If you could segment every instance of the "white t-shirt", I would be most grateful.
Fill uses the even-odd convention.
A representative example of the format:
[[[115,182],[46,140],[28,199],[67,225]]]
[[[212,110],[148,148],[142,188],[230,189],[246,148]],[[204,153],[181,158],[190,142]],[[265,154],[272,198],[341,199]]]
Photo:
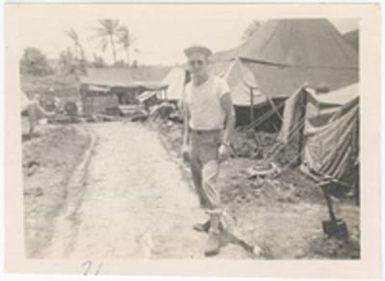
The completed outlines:
[[[216,76],[210,76],[208,80],[202,84],[195,86],[191,81],[185,86],[184,101],[190,113],[190,122],[189,124],[190,128],[197,130],[207,130],[222,129],[224,128],[225,112],[220,103],[220,98],[225,94],[230,92],[229,86],[225,80]]]

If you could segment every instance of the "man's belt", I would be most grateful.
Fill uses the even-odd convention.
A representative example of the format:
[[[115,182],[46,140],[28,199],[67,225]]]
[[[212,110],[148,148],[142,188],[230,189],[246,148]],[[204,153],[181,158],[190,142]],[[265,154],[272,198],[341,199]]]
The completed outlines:
[[[220,129],[205,130],[201,130],[193,129],[190,128],[191,133],[199,135],[207,135],[221,133],[222,130]]]

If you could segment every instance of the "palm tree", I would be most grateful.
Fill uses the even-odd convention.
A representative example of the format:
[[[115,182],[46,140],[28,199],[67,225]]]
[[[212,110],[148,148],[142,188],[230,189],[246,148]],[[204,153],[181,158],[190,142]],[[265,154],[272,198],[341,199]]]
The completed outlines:
[[[77,65],[78,65],[76,59],[75,55],[74,55],[72,50],[70,48],[66,48],[68,49],[62,51],[59,55],[59,65],[61,73],[66,74],[71,74],[75,73]]]
[[[110,44],[113,60],[114,65],[115,63],[116,65],[116,48],[115,44],[117,39],[119,27],[119,22],[118,20],[108,19],[98,20],[100,26],[96,28],[96,34],[91,38],[96,38],[100,40],[98,46],[99,47],[101,48],[104,53]]]
[[[81,43],[77,32],[72,28],[65,32],[68,37],[73,41],[75,48],[75,59],[78,60],[80,67],[83,70],[85,67],[85,63],[86,59],[85,56],[84,49]]]
[[[75,52],[80,58],[84,58],[84,51],[83,47],[80,42],[79,37],[76,31],[72,28],[65,32],[68,37],[72,40],[75,46]]]
[[[130,48],[134,41],[131,37],[130,34],[130,32],[128,28],[124,26],[121,26],[119,29],[118,43],[121,45],[124,50],[126,55],[127,65],[130,66]]]
[[[241,39],[244,41],[248,40],[261,26],[263,23],[263,21],[255,20],[253,20],[247,27],[244,31]]]

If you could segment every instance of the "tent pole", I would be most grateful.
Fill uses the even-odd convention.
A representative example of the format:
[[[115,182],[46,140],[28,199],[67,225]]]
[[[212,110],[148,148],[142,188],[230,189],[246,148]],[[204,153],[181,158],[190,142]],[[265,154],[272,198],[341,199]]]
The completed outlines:
[[[91,114],[94,115],[95,114],[94,111],[94,95],[92,91],[91,94]]]
[[[250,125],[254,120],[254,106],[253,93],[253,89],[254,88],[250,87]]]
[[[356,204],[359,205],[360,203],[360,191],[359,184],[360,184],[359,180],[359,176],[360,166],[359,162],[354,164],[358,165],[357,166],[358,172],[353,178],[353,181],[352,186],[353,184],[354,193],[353,193],[356,200]],[[354,128],[352,136],[352,141],[353,139],[352,146],[354,148],[356,148],[356,150],[353,154],[357,153],[357,157],[359,157],[359,148],[358,150],[359,144],[359,118],[357,117]]]
[[[299,119],[299,120],[303,120],[303,124],[299,130],[298,135],[299,139],[298,146],[298,153],[299,155],[298,159],[297,166],[301,164],[303,161],[304,156],[304,152],[303,150],[305,142],[304,141],[304,131],[306,114],[307,96],[308,95],[306,91],[303,89],[300,90],[304,93],[303,94],[301,98],[301,113]]]

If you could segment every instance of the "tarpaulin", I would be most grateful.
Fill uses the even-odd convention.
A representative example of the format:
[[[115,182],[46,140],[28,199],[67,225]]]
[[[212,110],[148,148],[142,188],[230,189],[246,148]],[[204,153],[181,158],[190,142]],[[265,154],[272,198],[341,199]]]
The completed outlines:
[[[303,108],[304,103],[304,99],[307,93],[303,88],[301,88],[298,90],[285,101],[285,106],[283,114],[283,120],[282,124],[281,129],[277,138],[278,141],[284,144],[288,143],[292,134],[297,132],[293,132],[299,129],[301,118],[304,112],[301,112],[301,108]]]
[[[335,178],[341,178],[348,169],[355,165],[357,160],[359,151],[358,150],[358,128],[359,108],[357,103],[341,116],[339,114],[337,118],[333,118],[325,125],[319,127],[315,126],[308,120],[306,122],[304,137],[305,137],[304,154],[304,158],[303,162],[310,168],[319,174],[331,176]]]

